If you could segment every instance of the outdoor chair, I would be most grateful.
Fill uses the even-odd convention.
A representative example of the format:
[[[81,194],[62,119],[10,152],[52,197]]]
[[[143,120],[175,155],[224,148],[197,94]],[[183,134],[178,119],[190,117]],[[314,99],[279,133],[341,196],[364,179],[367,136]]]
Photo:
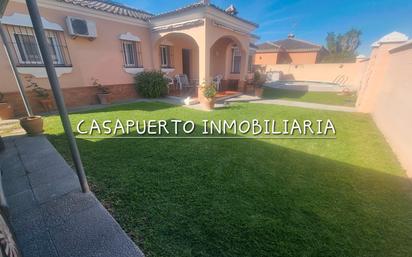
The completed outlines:
[[[223,78],[223,75],[220,74],[218,75],[213,78],[213,82],[215,82],[216,86],[216,90],[218,90],[219,92],[220,88],[221,82]]]
[[[175,87],[174,79],[173,78],[166,75],[164,75],[164,77],[167,81],[168,92],[169,90],[170,92],[170,89],[171,87]]]
[[[178,87],[182,90],[184,88],[188,88],[193,87],[193,84],[190,83],[188,78],[186,74],[179,74],[175,76],[177,83]]]

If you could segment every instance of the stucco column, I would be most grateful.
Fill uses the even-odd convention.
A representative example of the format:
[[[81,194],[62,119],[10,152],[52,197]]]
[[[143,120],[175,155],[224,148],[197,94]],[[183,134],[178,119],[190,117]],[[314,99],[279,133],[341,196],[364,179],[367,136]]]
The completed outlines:
[[[205,100],[201,89],[200,86],[203,82],[208,83],[212,82],[211,81],[210,74],[210,58],[211,44],[210,40],[207,36],[207,22],[205,22],[202,33],[197,39],[199,50],[199,77],[198,98],[201,103]]]
[[[210,82],[210,51],[211,49],[210,40],[207,36],[207,25],[206,21],[202,32],[199,36],[197,40],[198,41],[199,53],[199,81],[200,85],[203,81],[207,82]]]
[[[238,90],[241,92],[245,92],[246,90],[245,86],[246,86],[245,78],[246,78],[248,67],[249,48],[249,47],[244,46],[244,44],[242,44],[242,57],[240,75],[239,79]]]

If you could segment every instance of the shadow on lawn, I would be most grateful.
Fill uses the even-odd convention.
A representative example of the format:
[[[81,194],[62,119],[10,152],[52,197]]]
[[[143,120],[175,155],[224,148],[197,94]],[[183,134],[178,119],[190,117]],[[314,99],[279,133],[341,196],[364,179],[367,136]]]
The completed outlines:
[[[123,139],[110,138],[97,141],[77,139],[88,177],[95,186],[98,198],[113,205],[117,219],[148,256],[365,256],[406,256],[412,252],[412,219],[412,189],[409,179],[328,159],[279,146],[270,141],[241,139]],[[51,141],[64,156],[69,157],[64,135],[49,136]]]
[[[95,109],[76,111],[71,112],[70,114],[79,114],[86,113],[90,114],[95,113],[120,112],[118,111],[129,111],[133,110],[147,112],[157,111],[167,109],[175,108],[179,107],[178,105],[174,105],[158,101],[155,102],[156,104],[153,104],[154,102],[144,101],[138,103],[140,104],[136,106],[136,102],[128,103],[118,104],[111,106],[110,105]]]
[[[289,89],[273,88],[265,88],[263,94],[263,98],[270,99],[277,99],[290,98],[294,98],[298,99],[301,98],[308,93],[308,89],[293,90]]]

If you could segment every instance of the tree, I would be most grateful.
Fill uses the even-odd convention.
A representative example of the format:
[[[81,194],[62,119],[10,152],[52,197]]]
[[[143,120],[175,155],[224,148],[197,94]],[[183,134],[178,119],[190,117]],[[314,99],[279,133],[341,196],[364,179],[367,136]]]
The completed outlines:
[[[356,49],[357,50],[360,44],[360,37],[362,33],[360,30],[352,28],[352,29],[343,34],[344,35],[340,34],[336,35],[333,31],[328,33],[326,39],[326,47],[328,52],[321,61],[323,62],[354,62],[357,55]]]

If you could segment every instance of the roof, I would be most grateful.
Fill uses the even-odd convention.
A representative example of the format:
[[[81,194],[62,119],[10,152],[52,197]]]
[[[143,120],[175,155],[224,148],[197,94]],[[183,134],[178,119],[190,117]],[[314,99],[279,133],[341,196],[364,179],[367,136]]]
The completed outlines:
[[[256,50],[257,48],[257,46],[255,44],[251,43],[249,43],[249,48],[252,50]]]
[[[191,4],[185,6],[174,10],[161,13],[151,18],[155,19],[160,17],[164,17],[166,16],[184,12],[188,10],[192,10],[193,9],[206,7],[208,6],[216,10],[225,14],[233,17],[239,20],[254,26],[258,28],[258,24],[255,23],[242,18],[235,15],[228,14],[225,10],[207,1],[200,1],[195,3]]]
[[[79,6],[91,9],[102,11],[113,14],[123,16],[134,18],[142,20],[147,20],[154,15],[145,11],[125,6],[125,5],[111,1],[105,0],[55,0],[58,1],[68,3]]]
[[[404,34],[395,31],[393,32],[388,34],[379,39],[378,43],[393,43],[404,42],[408,41],[408,36],[407,36]]]
[[[390,53],[393,53],[405,50],[410,49],[412,48],[412,40],[409,40],[404,43],[389,50]]]
[[[283,51],[290,52],[311,51],[318,51],[322,49],[322,46],[313,43],[298,39],[294,38],[289,38],[285,39],[271,42],[266,42],[262,44],[258,45],[258,50],[263,51]]]
[[[258,50],[263,51],[272,51],[276,52],[281,51],[281,47],[280,46],[275,44],[271,42],[267,42],[257,45]]]
[[[58,1],[68,3],[79,6],[91,9],[102,11],[113,14],[118,15],[125,16],[142,20],[146,21],[150,19],[153,19],[170,15],[183,12],[192,9],[200,8],[208,6],[225,14],[233,17],[244,22],[252,25],[258,28],[258,24],[252,22],[239,17],[238,16],[229,14],[224,10],[206,1],[202,1],[191,4],[174,10],[162,13],[155,15],[142,10],[126,6],[120,3],[115,2],[110,0],[55,0]]]
[[[381,44],[390,43],[400,43],[408,41],[408,36],[402,33],[395,31],[394,31],[382,37],[377,41],[374,42],[371,46],[371,47],[375,48],[380,46]]]

